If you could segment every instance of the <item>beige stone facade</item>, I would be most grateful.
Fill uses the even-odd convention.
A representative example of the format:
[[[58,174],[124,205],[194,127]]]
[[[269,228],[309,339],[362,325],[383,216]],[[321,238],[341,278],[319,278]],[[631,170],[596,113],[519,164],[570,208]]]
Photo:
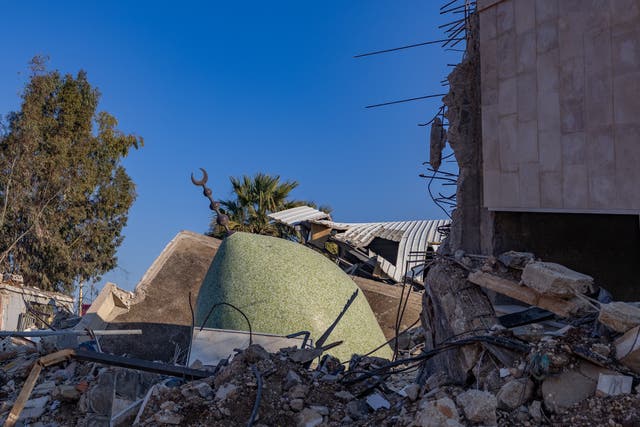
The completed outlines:
[[[478,0],[480,15],[480,49],[481,59],[484,193],[484,206],[492,210],[640,214],[640,0]]]

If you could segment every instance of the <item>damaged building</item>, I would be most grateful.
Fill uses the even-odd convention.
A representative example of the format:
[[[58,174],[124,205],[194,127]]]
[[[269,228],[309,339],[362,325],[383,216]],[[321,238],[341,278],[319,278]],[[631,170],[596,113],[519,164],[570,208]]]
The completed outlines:
[[[442,7],[461,16],[453,25],[466,43],[464,57],[448,77],[450,89],[431,128],[430,165],[436,172],[442,165],[444,144],[449,143],[459,168],[452,220],[342,223],[308,205],[270,214],[272,220],[297,231],[301,244],[272,237],[232,231],[204,179],[197,181],[228,234],[223,241],[191,232],[180,232],[159,255],[132,293],[108,283],[78,324],[69,329],[4,332],[0,347],[0,417],[8,426],[40,422],[45,425],[209,425],[388,426],[640,425],[640,191],[640,96],[640,3],[636,0],[453,0]],[[0,284],[2,302],[15,286]]]
[[[55,292],[49,292],[25,285],[21,276],[13,274],[4,274],[0,281],[0,330],[10,331],[15,330],[21,331],[33,328],[44,328],[58,310],[72,312],[74,307],[73,297]]]
[[[476,254],[494,255],[509,250],[529,251],[546,260],[559,263],[592,276],[618,299],[638,300],[640,296],[640,196],[637,164],[640,160],[640,107],[637,94],[640,90],[640,47],[638,5],[635,1],[616,0],[596,2],[568,1],[497,1],[477,1],[477,12],[464,60],[449,77],[451,92],[444,98],[449,126],[447,138],[459,164],[458,204],[448,250],[452,253],[459,249]]]
[[[342,268],[349,274],[356,274],[390,280],[393,284],[403,282],[407,273],[421,282],[421,278],[411,270],[421,268],[433,252],[438,249],[447,232],[450,224],[450,220],[425,220],[361,223],[344,223],[332,221],[330,215],[307,206],[301,206],[274,213],[269,215],[272,220],[293,227],[303,235],[303,242],[314,247],[324,249],[328,241],[337,244],[336,256]]]

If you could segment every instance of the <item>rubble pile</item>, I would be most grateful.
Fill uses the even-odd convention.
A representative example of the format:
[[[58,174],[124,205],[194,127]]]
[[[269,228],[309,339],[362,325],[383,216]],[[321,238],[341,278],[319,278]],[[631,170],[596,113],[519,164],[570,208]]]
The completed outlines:
[[[367,355],[353,355],[347,360],[339,360],[327,352],[343,343],[285,348],[271,353],[255,343],[213,366],[191,358],[191,367],[172,364],[158,364],[129,357],[104,355],[97,340],[85,341],[77,351],[59,346],[67,341],[52,336],[33,339],[10,336],[0,341],[0,422],[23,426],[145,426],[168,425],[195,426],[354,426],[387,425],[401,426],[526,425],[640,425],[640,320],[635,303],[616,302],[589,277],[561,266],[536,260],[532,254],[512,252],[494,258],[462,254],[445,262],[457,267],[459,279],[512,298],[509,306],[494,305],[496,313],[491,324],[434,342],[423,326],[411,328],[390,341],[395,355],[393,360]],[[434,372],[432,362],[446,360],[458,351],[470,369],[462,375],[452,376],[444,371]],[[12,420],[11,413],[24,402]]]

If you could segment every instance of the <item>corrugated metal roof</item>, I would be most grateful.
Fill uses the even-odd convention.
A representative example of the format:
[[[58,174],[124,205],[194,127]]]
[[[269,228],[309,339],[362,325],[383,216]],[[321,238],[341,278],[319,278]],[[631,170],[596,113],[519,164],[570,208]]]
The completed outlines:
[[[326,213],[310,207],[308,206],[301,206],[269,214],[268,216],[272,219],[278,222],[294,226],[306,221],[329,219],[331,219],[330,215]]]
[[[450,220],[417,220],[411,221],[368,223],[355,224],[335,223],[329,221],[313,221],[338,230],[346,230],[342,233],[336,234],[334,238],[359,248],[365,248],[377,237],[399,242],[397,259],[394,265],[378,255],[378,262],[381,269],[390,277],[397,281],[401,281],[407,269],[407,261],[417,259],[411,256],[411,252],[425,252],[430,245],[437,247],[443,238],[438,231],[439,227],[448,224]],[[408,269],[413,267],[418,264],[411,264]],[[371,256],[377,255],[369,250]]]
[[[449,224],[451,220],[422,220],[387,222],[357,223],[342,223],[331,221],[330,215],[307,206],[302,206],[274,213],[268,216],[274,220],[290,225],[297,225],[305,221],[322,225],[342,232],[334,235],[335,239],[346,243],[357,248],[364,249],[377,237],[398,242],[398,255],[395,265],[378,255],[377,261],[381,269],[390,277],[398,282],[402,281],[404,275],[407,269],[407,262],[417,259],[411,256],[411,252],[425,252],[430,245],[437,247],[444,237],[438,231],[439,227]],[[370,249],[369,256],[376,256]],[[418,264],[417,263],[409,265],[409,269]]]

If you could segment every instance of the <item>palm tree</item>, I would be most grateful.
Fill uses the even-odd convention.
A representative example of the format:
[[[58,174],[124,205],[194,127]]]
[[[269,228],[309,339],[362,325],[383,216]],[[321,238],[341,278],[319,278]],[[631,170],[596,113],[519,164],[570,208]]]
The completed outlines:
[[[315,207],[315,203],[298,200],[289,200],[289,195],[298,185],[298,181],[287,181],[281,182],[278,175],[273,176],[258,172],[255,176],[229,177],[235,194],[235,200],[224,200],[220,202],[223,209],[230,219],[230,228],[234,230],[275,236],[287,238],[294,238],[297,233],[289,227],[284,227],[280,224],[275,224],[267,217],[270,213],[304,205],[309,205]],[[207,234],[215,237],[219,237],[224,234],[217,226],[213,219]]]

